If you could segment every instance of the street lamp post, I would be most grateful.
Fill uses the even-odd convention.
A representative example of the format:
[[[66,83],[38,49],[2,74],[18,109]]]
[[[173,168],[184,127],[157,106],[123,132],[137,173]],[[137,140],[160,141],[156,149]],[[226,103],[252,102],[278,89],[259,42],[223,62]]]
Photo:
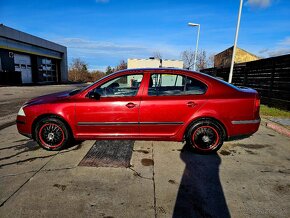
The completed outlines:
[[[231,64],[229,76],[228,82],[230,83],[232,82],[233,72],[235,56],[236,49],[238,37],[240,24],[241,13],[242,13],[243,0],[240,0],[239,12],[238,17],[237,25],[236,29],[235,38],[233,49]]]
[[[195,51],[194,62],[194,67],[193,69],[195,72],[196,68],[197,53],[198,49],[199,38],[200,30],[200,24],[192,23],[188,23],[189,26],[193,27],[197,26],[198,28],[197,36],[196,45]]]

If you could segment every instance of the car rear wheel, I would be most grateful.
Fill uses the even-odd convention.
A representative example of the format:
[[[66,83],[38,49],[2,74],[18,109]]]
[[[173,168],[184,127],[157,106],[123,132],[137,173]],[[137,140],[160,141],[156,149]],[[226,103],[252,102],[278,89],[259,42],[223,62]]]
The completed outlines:
[[[222,128],[217,122],[210,120],[204,119],[206,120],[201,120],[196,122],[189,128],[187,136],[187,143],[190,147],[192,149],[196,152],[200,153],[207,154],[215,152],[220,149],[223,143],[224,136],[224,132]]]
[[[44,118],[37,123],[35,130],[35,138],[39,145],[45,149],[48,150],[60,150],[68,145],[68,144],[70,140],[71,136],[70,132],[64,123],[60,120],[56,118]]]

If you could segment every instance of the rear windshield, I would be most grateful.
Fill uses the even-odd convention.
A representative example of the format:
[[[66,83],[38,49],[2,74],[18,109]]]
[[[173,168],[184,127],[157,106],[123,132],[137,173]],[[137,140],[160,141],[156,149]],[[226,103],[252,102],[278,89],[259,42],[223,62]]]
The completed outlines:
[[[226,85],[237,90],[239,90],[239,87],[236,86],[223,80],[213,76],[207,74],[201,73],[202,74],[213,79],[218,81],[224,84],[225,85]]]

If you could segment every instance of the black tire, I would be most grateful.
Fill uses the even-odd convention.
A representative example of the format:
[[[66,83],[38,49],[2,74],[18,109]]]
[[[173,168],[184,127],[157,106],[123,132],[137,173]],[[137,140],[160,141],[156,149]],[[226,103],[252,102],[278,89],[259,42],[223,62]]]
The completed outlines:
[[[72,136],[69,129],[67,127],[64,122],[59,119],[52,117],[48,117],[40,120],[36,125],[34,132],[35,139],[39,145],[43,148],[47,150],[54,151],[60,150],[67,146],[70,143]]]
[[[225,133],[222,126],[219,123],[209,119],[202,119],[193,123],[188,129],[186,138],[187,144],[194,152],[205,154],[210,154],[215,152],[219,150],[223,144]]]
[[[79,145],[86,141],[87,140],[74,139],[70,141],[72,142],[71,143],[74,145]]]

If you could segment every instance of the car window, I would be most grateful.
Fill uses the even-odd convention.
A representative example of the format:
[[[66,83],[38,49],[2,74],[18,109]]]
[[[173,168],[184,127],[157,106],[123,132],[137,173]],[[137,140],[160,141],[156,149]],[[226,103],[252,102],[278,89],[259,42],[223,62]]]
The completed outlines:
[[[139,74],[135,74],[137,75],[126,75],[119,77],[113,79],[103,84],[95,89],[94,88],[94,92],[98,93],[101,97],[111,97],[130,96],[134,96],[138,93],[139,87],[143,78],[143,75]]]
[[[176,74],[152,74],[150,78],[148,91],[148,95],[150,96],[154,96],[187,95],[192,95],[203,94],[207,91],[207,86],[203,83],[200,81],[190,77]]]

